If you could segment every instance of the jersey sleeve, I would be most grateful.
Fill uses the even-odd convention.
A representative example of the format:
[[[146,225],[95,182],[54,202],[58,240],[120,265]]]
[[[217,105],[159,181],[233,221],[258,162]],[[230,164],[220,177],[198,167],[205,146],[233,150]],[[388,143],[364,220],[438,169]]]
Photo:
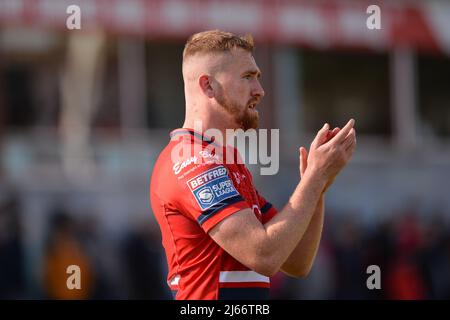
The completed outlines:
[[[260,205],[260,209],[262,216],[262,223],[264,224],[271,220],[277,213],[278,212],[276,208],[269,202],[257,192],[258,200]]]
[[[203,164],[185,168],[185,174],[177,178],[176,186],[172,192],[176,198],[181,212],[195,219],[205,232],[209,232],[214,226],[227,217],[241,210],[250,207],[235,187],[229,173],[228,169],[222,164]]]

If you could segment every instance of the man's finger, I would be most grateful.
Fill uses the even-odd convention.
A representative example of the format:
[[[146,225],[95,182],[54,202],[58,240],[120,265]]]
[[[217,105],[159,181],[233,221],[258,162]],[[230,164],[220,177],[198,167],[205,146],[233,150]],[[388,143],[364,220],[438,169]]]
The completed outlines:
[[[326,141],[327,135],[329,129],[329,125],[328,123],[324,123],[326,124],[320,129],[312,143],[311,146],[315,148],[319,146]]]
[[[351,135],[355,136],[355,129],[353,128],[352,127],[346,136],[344,140],[345,140],[351,136]]]
[[[340,130],[340,128],[336,127],[332,130],[329,130],[327,134],[327,136],[325,142],[327,142],[333,138]]]
[[[308,161],[308,152],[306,148],[302,148],[302,155],[304,170],[305,171],[307,167]]]
[[[355,120],[354,119],[350,119],[346,125],[341,129],[331,141],[343,142],[345,138],[353,127],[355,122]]]
[[[356,143],[356,137],[355,130],[352,128],[347,136],[343,142],[342,145],[344,149],[345,150],[346,150],[351,146]]]
[[[353,129],[352,127],[346,136],[344,140],[350,139],[353,135],[354,138],[356,135],[354,127]]]
[[[356,145],[356,140],[353,140],[353,141],[350,145],[345,148],[345,150],[347,153],[350,152],[351,149],[355,149]],[[353,150],[352,153],[353,155]]]
[[[339,127],[335,127],[331,132],[330,137],[331,135],[331,138],[335,136],[341,129]]]
[[[349,146],[354,148],[356,145],[357,144],[356,133],[354,133],[352,141],[352,144]],[[346,150],[350,148],[348,147],[347,147]]]

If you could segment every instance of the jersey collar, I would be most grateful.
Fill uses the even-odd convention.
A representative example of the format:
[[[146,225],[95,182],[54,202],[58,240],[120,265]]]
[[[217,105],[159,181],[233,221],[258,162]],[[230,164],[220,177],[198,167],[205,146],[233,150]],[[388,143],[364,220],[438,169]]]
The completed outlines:
[[[214,142],[214,137],[209,137],[192,129],[188,128],[179,128],[170,132],[170,138],[173,139],[177,136],[182,135],[187,135],[197,139],[208,144],[210,144]]]
[[[232,148],[235,159],[241,159],[241,157],[237,149],[237,148],[229,146],[225,147],[218,142],[213,141],[215,140],[214,136],[212,137],[207,136],[201,133],[190,128],[179,128],[170,132],[170,137],[173,141],[175,137],[182,136],[189,137],[192,139],[196,139],[203,144],[211,145],[215,147],[224,148]]]

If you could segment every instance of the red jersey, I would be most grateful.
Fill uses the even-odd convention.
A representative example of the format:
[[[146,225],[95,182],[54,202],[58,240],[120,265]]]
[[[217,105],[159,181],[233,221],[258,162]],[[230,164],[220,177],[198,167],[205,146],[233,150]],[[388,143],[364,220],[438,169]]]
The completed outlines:
[[[171,140],[160,155],[153,170],[150,188],[150,198],[153,212],[159,224],[168,265],[168,273],[167,282],[176,299],[263,299],[269,297],[270,279],[249,269],[231,256],[207,234],[215,225],[229,216],[243,209],[250,208],[263,224],[270,220],[276,213],[275,208],[260,195],[254,187],[251,174],[243,163],[236,161],[239,155],[236,149],[217,145],[213,147],[224,155],[223,159],[213,152],[207,151],[216,143],[189,129],[178,129],[171,132]],[[186,156],[173,160],[180,147],[192,151]],[[233,163],[229,164],[225,161],[227,149],[234,158]]]

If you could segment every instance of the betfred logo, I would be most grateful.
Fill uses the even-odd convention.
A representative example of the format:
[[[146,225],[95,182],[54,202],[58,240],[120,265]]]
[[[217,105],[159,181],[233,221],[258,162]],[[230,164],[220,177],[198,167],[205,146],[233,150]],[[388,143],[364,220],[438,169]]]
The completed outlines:
[[[227,170],[223,166],[219,166],[219,167],[211,169],[200,175],[188,181],[191,190],[195,189],[214,179],[227,175]]]

